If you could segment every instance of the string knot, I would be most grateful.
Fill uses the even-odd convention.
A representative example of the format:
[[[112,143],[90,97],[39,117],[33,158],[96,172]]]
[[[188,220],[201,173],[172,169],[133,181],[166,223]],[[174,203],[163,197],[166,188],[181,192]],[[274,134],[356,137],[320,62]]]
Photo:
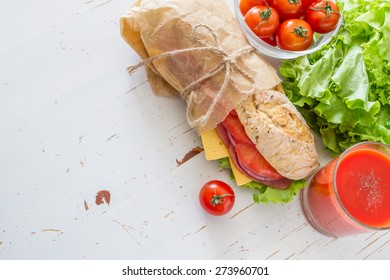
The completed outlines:
[[[229,54],[224,50],[215,31],[206,25],[202,24],[194,26],[189,36],[189,38],[197,41],[200,45],[200,47],[194,47],[170,51],[153,56],[141,61],[135,65],[127,67],[128,72],[131,74],[139,68],[143,66],[149,66],[155,59],[173,57],[180,54],[194,52],[210,51],[220,58],[220,63],[215,66],[215,67],[198,79],[192,82],[182,89],[180,96],[187,99],[187,120],[190,126],[193,127],[205,124],[210,118],[215,108],[229,83],[239,93],[247,95],[254,93],[256,86],[254,78],[237,65],[237,60],[241,57],[249,54],[254,51],[254,46],[245,46]],[[195,98],[194,89],[200,85],[201,83],[214,77],[224,71],[224,78],[218,92],[204,115],[194,120],[192,118],[190,114]],[[247,90],[239,88],[235,80],[233,75],[236,70],[239,73],[250,83],[251,87]],[[214,39],[214,45],[211,45],[200,37],[199,28],[205,28]]]

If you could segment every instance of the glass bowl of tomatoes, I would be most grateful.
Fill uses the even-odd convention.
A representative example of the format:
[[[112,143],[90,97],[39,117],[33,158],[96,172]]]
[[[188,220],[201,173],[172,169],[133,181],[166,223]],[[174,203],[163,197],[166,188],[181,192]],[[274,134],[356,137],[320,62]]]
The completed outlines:
[[[292,59],[315,52],[331,41],[332,37],[337,34],[342,24],[342,15],[336,3],[331,0],[234,0],[234,13],[248,41],[261,53],[266,56],[279,59]]]

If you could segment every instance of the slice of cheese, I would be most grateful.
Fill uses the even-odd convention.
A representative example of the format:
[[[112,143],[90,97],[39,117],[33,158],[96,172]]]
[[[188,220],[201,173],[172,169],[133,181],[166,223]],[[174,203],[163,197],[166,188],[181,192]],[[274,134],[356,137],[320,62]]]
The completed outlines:
[[[229,156],[228,150],[227,149],[220,138],[219,137],[217,132],[216,129],[215,129],[207,131],[201,134],[201,138],[203,145],[204,150],[206,159],[209,160],[215,160]]]
[[[232,169],[232,170],[237,186],[241,186],[250,182],[254,180],[244,174],[238,170],[232,161],[230,157],[229,158],[230,165]]]
[[[235,166],[229,156],[228,150],[223,143],[218,135],[216,129],[213,129],[201,134],[201,138],[203,145],[205,156],[207,160],[215,160],[226,157],[229,157],[230,166],[231,166],[234,177],[237,185],[240,186],[250,182],[253,180],[239,171]]]

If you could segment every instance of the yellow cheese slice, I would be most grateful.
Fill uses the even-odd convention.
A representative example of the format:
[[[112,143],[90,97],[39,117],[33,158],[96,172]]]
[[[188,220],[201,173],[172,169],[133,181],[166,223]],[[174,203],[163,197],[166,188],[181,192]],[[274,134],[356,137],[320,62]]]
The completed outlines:
[[[230,167],[231,166],[233,174],[234,175],[237,186],[241,186],[250,182],[254,180],[252,179],[241,172],[237,169],[232,161],[229,156]]]
[[[207,131],[201,134],[201,138],[203,145],[204,150],[206,159],[209,160],[215,160],[229,156],[228,150],[227,149],[219,137],[217,132],[216,129],[215,129]]]
[[[240,186],[250,182],[253,180],[239,171],[235,166],[229,156],[228,150],[227,149],[219,137],[216,129],[207,131],[201,134],[201,138],[203,145],[205,156],[207,160],[215,160],[226,157],[229,157],[230,166],[231,166],[234,177],[237,185]]]

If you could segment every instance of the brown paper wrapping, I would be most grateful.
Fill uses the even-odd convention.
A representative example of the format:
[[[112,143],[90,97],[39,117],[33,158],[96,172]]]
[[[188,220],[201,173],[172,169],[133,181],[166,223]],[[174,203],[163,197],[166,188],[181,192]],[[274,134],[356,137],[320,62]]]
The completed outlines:
[[[121,17],[120,21],[122,37],[137,53],[143,59],[153,58],[152,63],[148,63],[146,69],[151,88],[156,95],[165,96],[176,96],[180,94],[187,102],[187,118],[190,124],[196,128],[199,133],[215,128],[217,124],[224,120],[227,114],[251,93],[253,88],[257,91],[273,88],[279,84],[280,80],[274,68],[255,51],[245,52],[234,59],[229,58],[233,54],[251,48],[236,20],[224,0],[137,0],[126,16]],[[222,71],[198,83],[185,92],[186,88],[206,76],[220,65],[224,65]],[[183,52],[177,53],[178,49]],[[230,60],[227,64],[225,59]]]

